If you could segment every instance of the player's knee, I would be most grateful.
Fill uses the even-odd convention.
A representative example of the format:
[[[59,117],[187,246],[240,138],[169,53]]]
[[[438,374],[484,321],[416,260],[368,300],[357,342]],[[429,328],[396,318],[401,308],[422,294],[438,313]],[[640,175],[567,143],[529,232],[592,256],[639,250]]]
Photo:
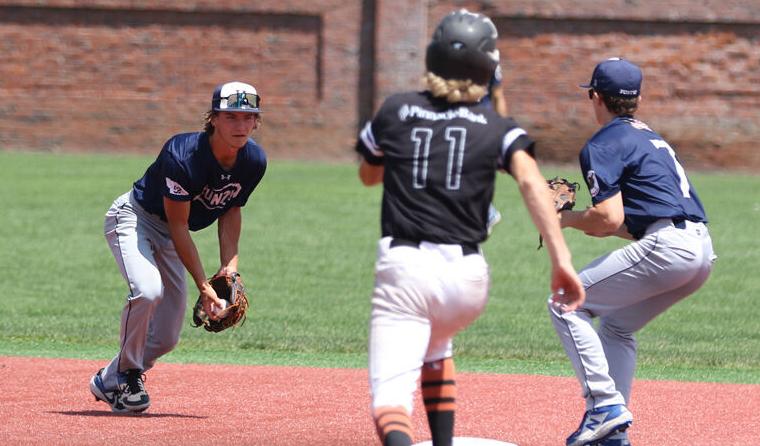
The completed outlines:
[[[166,354],[170,352],[176,347],[179,342],[179,338],[173,338],[168,340],[164,340],[158,344],[157,349],[158,355],[162,355]]]
[[[179,334],[173,336],[167,336],[160,338],[162,339],[151,340],[152,346],[154,351],[157,356],[161,356],[170,352],[176,347],[179,342]]]
[[[131,300],[138,299],[149,302],[154,305],[162,298],[164,290],[163,284],[159,281],[157,283],[153,281],[149,281],[137,284],[133,284],[132,289],[132,295]]]
[[[598,330],[600,337],[604,337],[617,339],[625,341],[635,341],[635,332],[629,329],[624,328],[603,319],[602,319],[599,325],[599,329]]]

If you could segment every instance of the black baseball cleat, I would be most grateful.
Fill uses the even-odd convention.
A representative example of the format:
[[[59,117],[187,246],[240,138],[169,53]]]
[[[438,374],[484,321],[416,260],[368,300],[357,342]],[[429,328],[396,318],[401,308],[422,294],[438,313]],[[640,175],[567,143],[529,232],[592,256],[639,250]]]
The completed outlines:
[[[102,401],[109,405],[113,412],[122,413],[130,412],[137,413],[144,411],[150,406],[150,400],[148,395],[144,388],[143,378],[140,370],[130,370],[125,373],[120,373],[118,378],[119,386],[114,389],[107,389],[102,380],[102,368],[90,379],[90,390],[96,401]]]
[[[137,369],[131,369],[124,372],[125,382],[122,386],[113,407],[114,411],[125,412],[141,412],[147,409],[150,405],[150,398],[144,386],[144,376],[141,370]]]

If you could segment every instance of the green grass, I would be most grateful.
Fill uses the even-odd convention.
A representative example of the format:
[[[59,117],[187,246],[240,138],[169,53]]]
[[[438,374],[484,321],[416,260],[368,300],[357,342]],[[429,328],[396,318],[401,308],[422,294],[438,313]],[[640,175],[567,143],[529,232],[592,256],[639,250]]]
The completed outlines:
[[[361,187],[353,165],[297,162],[271,162],[266,177],[244,210],[240,269],[253,296],[253,311],[243,327],[215,335],[190,327],[188,309],[180,346],[164,360],[178,362],[303,365],[323,367],[365,367],[367,328],[376,239],[379,233],[379,205],[382,189]],[[115,197],[126,191],[153,159],[140,156],[76,155],[0,152],[0,300],[3,304],[0,335],[0,354],[105,359],[117,353],[119,314],[127,291],[102,235],[103,215]],[[652,322],[639,333],[639,378],[760,383],[760,327],[755,302],[760,285],[760,252],[757,248],[754,224],[760,215],[760,196],[750,203],[739,191],[760,189],[760,177],[725,173],[695,173],[691,175],[711,218],[710,227],[718,258],[712,277],[702,289]],[[458,368],[469,371],[568,375],[572,373],[544,308],[548,290],[548,266],[545,250],[536,251],[537,238],[511,178],[500,175],[495,202],[505,217],[484,247],[492,272],[491,299],[483,316],[455,340]],[[619,239],[595,239],[567,229],[565,233],[578,269],[597,256],[626,243]],[[193,234],[208,273],[219,267],[215,228]],[[546,176],[558,174],[578,179],[575,169],[544,167]],[[582,191],[579,207],[588,204],[587,192]],[[189,300],[194,303],[196,292],[191,288]]]

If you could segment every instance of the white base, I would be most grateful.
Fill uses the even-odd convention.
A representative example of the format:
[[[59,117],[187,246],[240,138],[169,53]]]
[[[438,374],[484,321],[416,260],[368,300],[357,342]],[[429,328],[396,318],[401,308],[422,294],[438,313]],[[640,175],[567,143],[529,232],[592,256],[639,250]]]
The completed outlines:
[[[496,440],[482,438],[468,437],[453,437],[453,446],[517,446],[516,444],[504,442]],[[412,446],[432,446],[432,441],[425,441],[420,443],[416,443],[416,444]]]

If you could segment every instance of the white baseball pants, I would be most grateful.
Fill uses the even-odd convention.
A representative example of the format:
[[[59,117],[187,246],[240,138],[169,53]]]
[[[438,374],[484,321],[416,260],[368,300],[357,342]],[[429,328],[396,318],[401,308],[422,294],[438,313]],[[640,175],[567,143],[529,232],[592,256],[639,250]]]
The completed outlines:
[[[404,406],[412,414],[413,397],[423,363],[432,362],[452,356],[452,340],[455,334],[469,325],[481,314],[487,302],[489,283],[489,268],[481,253],[464,256],[460,246],[421,242],[420,248],[401,246],[390,248],[390,236],[379,240],[377,261],[375,267],[376,276],[372,299],[369,341],[369,374],[373,409],[386,406]]]

